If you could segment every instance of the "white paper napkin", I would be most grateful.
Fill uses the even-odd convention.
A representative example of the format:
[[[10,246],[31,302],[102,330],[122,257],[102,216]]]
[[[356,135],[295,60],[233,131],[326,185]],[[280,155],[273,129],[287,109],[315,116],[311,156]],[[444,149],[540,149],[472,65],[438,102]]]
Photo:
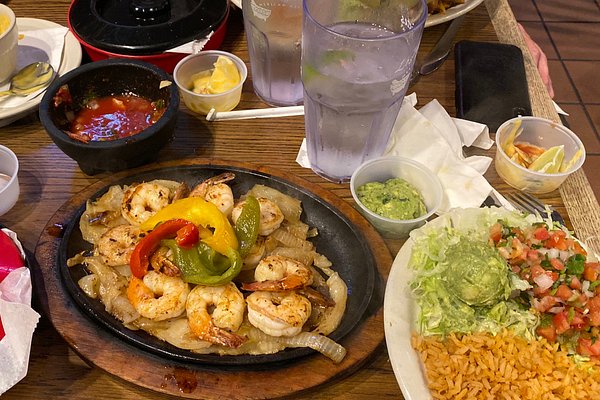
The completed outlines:
[[[205,38],[191,41],[183,44],[174,48],[166,50],[165,52],[185,53],[188,54],[196,54],[202,50],[213,34],[212,30]]]
[[[19,33],[17,70],[37,61],[45,61],[50,63],[56,72],[58,72],[61,64],[65,38],[68,28],[63,27],[18,32]],[[25,96],[11,96],[0,98],[0,108],[8,108],[17,107],[29,101],[44,92],[45,88]],[[7,83],[1,86],[0,90],[8,90],[10,85]]]
[[[482,156],[464,157],[463,146],[474,146],[488,150],[494,143],[489,137],[489,131],[486,125],[464,120],[460,121],[450,116],[437,100],[433,100],[418,111],[415,107],[417,99],[413,93],[405,99],[394,126],[385,154],[407,157],[425,165],[439,177],[445,193],[440,209],[441,213],[455,207],[479,207],[492,191],[492,187],[483,176],[491,163],[491,158]]]
[[[40,317],[38,313],[31,308],[32,285],[29,268],[22,267],[11,271],[0,284],[0,315],[5,335],[0,341],[0,396],[27,375],[32,336]],[[23,256],[25,255],[13,231],[3,229],[17,244]]]

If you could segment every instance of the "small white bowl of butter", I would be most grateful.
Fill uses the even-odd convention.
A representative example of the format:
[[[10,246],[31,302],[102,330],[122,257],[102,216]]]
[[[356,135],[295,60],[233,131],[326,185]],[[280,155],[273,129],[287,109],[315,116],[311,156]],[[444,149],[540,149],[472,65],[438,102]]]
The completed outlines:
[[[190,55],[182,59],[176,66],[173,73],[174,79],[178,87],[184,103],[189,110],[200,115],[207,115],[213,109],[218,112],[232,111],[240,102],[243,85],[247,77],[247,68],[245,64],[239,57],[227,52],[212,50]]]
[[[18,178],[19,162],[13,151],[4,146],[0,145],[0,216],[3,215],[13,207],[17,201],[20,193]]]

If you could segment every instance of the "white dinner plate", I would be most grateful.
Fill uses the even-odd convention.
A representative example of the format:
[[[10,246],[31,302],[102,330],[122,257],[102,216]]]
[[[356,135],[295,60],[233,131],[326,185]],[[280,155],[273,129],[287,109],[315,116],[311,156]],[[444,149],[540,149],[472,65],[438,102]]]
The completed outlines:
[[[425,24],[425,28],[447,22],[456,18],[461,15],[465,14],[483,2],[483,0],[465,0],[465,3],[449,8],[446,12],[441,14],[437,14],[429,16]],[[230,0],[234,5],[241,9],[242,5],[242,0]]]
[[[423,368],[417,353],[411,345],[411,335],[414,330],[417,316],[416,302],[409,286],[413,276],[413,271],[407,267],[412,251],[414,242],[410,237],[399,251],[393,263],[386,285],[384,301],[384,327],[387,347],[390,360],[397,381],[406,400],[424,400],[432,398],[425,379]],[[430,226],[441,219],[437,218],[427,224]]]
[[[406,400],[424,400],[432,398],[426,382],[424,370],[418,354],[411,344],[412,333],[416,331],[418,306],[409,285],[413,278],[414,272],[408,265],[414,244],[413,238],[409,238],[399,251],[392,265],[386,286],[384,300],[384,326],[386,343],[391,364],[397,381]],[[501,208],[486,208],[458,209],[445,213],[418,229],[439,229],[452,226],[463,232],[479,229],[481,222],[507,217],[514,212]]]
[[[81,65],[82,54],[81,45],[70,31],[66,34],[60,67],[58,71],[59,76],[64,74]],[[4,108],[0,107],[0,127],[5,126],[17,120],[37,108],[43,96],[43,92],[30,100],[16,107]],[[19,31],[28,31],[46,29],[61,27],[61,25],[45,20],[33,18],[18,18],[16,20]]]
[[[463,4],[457,5],[446,10],[445,13],[434,14],[429,16],[425,24],[425,28],[436,25],[444,23],[454,19],[470,11],[483,2],[483,0],[465,0]]]

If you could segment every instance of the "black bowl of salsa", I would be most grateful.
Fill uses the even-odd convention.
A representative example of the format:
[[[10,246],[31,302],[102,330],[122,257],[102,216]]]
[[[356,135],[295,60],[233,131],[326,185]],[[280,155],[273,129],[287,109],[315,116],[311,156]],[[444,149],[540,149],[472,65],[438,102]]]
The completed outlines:
[[[65,154],[75,160],[84,173],[92,175],[102,172],[114,172],[135,167],[154,161],[160,151],[173,137],[179,105],[179,92],[171,76],[161,69],[149,63],[137,60],[109,59],[83,65],[56,79],[45,92],[39,107],[39,115],[42,124],[53,141]]]

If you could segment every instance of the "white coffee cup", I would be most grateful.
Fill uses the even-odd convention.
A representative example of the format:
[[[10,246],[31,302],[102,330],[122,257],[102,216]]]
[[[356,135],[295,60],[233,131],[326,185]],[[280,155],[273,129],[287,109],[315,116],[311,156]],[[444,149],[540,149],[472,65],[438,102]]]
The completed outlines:
[[[6,213],[14,206],[18,199],[20,192],[18,177],[19,163],[17,157],[12,150],[0,144],[0,216]]]
[[[4,82],[11,78],[15,71],[17,66],[18,38],[18,31],[15,14],[9,7],[3,4],[0,4],[0,18],[4,18],[7,17],[9,23],[7,28],[0,31],[0,61],[0,83]]]

